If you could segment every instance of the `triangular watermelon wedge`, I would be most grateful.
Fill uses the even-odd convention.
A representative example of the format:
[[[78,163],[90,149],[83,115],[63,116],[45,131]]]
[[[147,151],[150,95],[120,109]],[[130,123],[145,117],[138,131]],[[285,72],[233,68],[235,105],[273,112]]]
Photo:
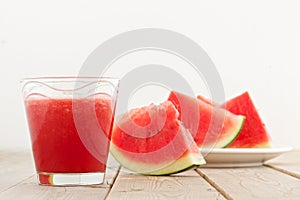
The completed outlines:
[[[197,146],[188,130],[186,129],[178,119],[179,113],[171,102],[167,101],[159,105],[152,104],[141,108],[134,109],[118,117],[114,126],[112,136],[111,147],[110,151],[117,161],[124,167],[132,171],[143,174],[152,175],[159,175],[176,173],[196,165],[206,164]]]
[[[195,98],[189,96],[175,91],[172,91],[169,96],[168,100],[172,102],[180,113],[180,119],[183,123],[186,128],[190,131],[195,141],[199,147],[204,148],[222,148],[226,147],[232,143],[238,135],[243,125],[245,117],[241,115],[236,115],[224,109],[217,106],[213,106],[209,101],[205,101]]]
[[[266,130],[265,125],[262,121],[256,108],[248,92],[244,92],[244,93],[231,99],[224,103],[221,107],[225,108],[232,113],[237,114],[243,115],[246,117],[244,125],[239,135],[228,147],[231,148],[267,148],[272,146],[271,138]],[[206,102],[214,106],[218,106],[219,105],[204,97],[199,95],[197,98]]]
[[[266,129],[264,124],[261,119],[248,92],[244,92],[244,93],[228,101],[224,104],[222,106],[233,113],[242,115],[246,116],[244,127],[242,129],[240,134],[234,142],[227,147],[234,148],[264,148],[271,147],[271,139]]]

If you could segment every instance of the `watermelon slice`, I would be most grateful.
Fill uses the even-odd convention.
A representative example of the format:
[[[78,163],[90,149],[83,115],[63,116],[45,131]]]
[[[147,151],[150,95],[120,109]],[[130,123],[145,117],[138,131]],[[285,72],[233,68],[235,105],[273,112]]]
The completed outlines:
[[[175,173],[196,165],[206,164],[200,153],[198,148],[191,135],[178,119],[179,113],[171,102],[167,101],[157,106],[153,104],[145,107],[134,109],[122,115],[117,119],[113,130],[111,147],[110,151],[117,161],[123,166],[128,169],[138,173],[152,175],[158,175]]]
[[[271,139],[266,130],[265,126],[260,117],[248,92],[246,92],[226,102],[223,106],[228,110],[236,114],[240,114],[246,116],[245,124],[242,129],[240,134],[234,142],[227,147],[234,148],[264,148],[271,147]]]
[[[180,113],[180,118],[186,128],[188,128],[198,146],[204,148],[222,148],[226,147],[232,143],[238,135],[243,125],[245,117],[241,115],[236,115],[222,108],[211,105],[208,101],[204,101],[182,94],[178,92],[172,91],[169,96],[168,100],[172,102]]]
[[[219,106],[217,104],[211,101],[211,100],[199,95],[198,94],[197,99],[200,99],[198,100],[202,101],[206,103],[214,106]]]

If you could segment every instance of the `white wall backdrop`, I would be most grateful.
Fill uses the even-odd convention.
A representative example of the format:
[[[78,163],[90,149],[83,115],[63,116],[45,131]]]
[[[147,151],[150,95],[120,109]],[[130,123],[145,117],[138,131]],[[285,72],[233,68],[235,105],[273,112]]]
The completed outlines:
[[[300,94],[299,90],[300,80],[300,4],[296,1],[176,1],[172,0],[130,1],[61,1],[18,1],[12,0],[8,1],[0,0],[0,87],[1,91],[0,116],[0,148],[29,148],[30,144],[19,82],[23,77],[76,75],[81,65],[90,52],[104,41],[117,34],[134,29],[149,27],[164,28],[179,32],[191,38],[203,47],[213,60],[222,78],[225,90],[226,97],[232,97],[246,90],[250,92],[264,120],[275,143],[281,145],[291,145],[300,149],[300,105]]]

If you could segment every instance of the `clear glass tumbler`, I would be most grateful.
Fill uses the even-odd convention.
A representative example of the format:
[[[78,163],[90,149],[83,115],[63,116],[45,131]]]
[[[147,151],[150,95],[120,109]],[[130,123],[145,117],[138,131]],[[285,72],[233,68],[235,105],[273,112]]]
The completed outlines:
[[[86,185],[103,184],[105,178],[105,174],[115,110],[119,84],[119,80],[115,78],[95,77],[48,77],[44,78],[31,78],[22,80],[23,88],[23,94],[31,140],[32,148],[39,184],[44,185]]]

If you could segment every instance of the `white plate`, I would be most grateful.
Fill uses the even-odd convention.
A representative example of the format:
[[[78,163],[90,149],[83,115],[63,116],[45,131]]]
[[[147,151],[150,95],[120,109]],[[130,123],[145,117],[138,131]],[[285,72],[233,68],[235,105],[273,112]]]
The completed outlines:
[[[223,148],[201,149],[202,156],[203,155],[207,163],[206,165],[203,165],[203,167],[243,167],[258,166],[262,165],[266,161],[276,157],[284,153],[292,150],[292,146],[283,146],[285,147],[265,148],[227,148],[221,149]]]

